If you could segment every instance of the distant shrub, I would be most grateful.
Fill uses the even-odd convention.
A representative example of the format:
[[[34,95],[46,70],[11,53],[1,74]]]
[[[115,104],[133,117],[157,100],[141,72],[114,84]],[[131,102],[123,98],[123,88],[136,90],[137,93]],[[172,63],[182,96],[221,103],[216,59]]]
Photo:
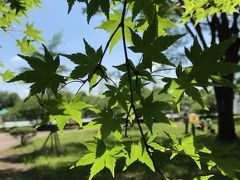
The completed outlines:
[[[32,127],[18,127],[11,129],[9,132],[11,135],[17,138],[20,138],[21,145],[25,145],[27,141],[27,140],[36,135],[37,131]]]

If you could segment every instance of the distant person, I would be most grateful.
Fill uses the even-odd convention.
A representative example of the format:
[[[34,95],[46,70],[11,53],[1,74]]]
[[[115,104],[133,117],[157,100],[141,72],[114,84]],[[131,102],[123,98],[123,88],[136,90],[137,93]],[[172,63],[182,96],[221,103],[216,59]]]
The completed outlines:
[[[191,123],[191,131],[193,136],[195,136],[195,124],[193,123]]]
[[[183,115],[183,121],[185,125],[185,134],[188,134],[188,132],[189,120],[187,111],[185,111]]]
[[[207,125],[208,133],[215,134],[215,129],[212,128],[212,123],[211,119],[207,119]]]
[[[202,130],[200,131],[204,131],[205,127],[205,121],[203,120],[201,120],[197,127],[197,129]]]

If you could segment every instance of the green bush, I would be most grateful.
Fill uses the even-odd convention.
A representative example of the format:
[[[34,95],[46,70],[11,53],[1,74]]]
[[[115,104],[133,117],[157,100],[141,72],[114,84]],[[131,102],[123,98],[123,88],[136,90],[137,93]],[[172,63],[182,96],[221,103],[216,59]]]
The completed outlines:
[[[17,138],[20,138],[21,145],[25,145],[27,141],[27,140],[36,135],[37,131],[32,127],[18,127],[11,129],[9,132],[11,135]]]

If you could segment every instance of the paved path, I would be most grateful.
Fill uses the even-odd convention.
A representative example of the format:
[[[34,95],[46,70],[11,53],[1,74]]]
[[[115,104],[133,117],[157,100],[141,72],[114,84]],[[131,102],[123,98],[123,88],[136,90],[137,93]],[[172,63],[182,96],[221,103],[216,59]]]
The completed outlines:
[[[18,162],[19,154],[9,154],[7,149],[16,146],[20,144],[19,140],[13,137],[7,133],[0,133],[0,180],[4,179],[5,180],[14,180],[17,178],[18,174],[18,173],[25,172],[28,168],[25,163]],[[49,133],[49,131],[45,131],[41,132],[38,132],[36,136],[34,137],[40,137],[47,136]]]
[[[7,133],[0,133],[0,179],[2,179],[13,180],[17,175],[17,173],[21,172],[25,172],[23,171],[27,170],[27,166],[23,163],[21,163],[17,162],[17,156],[8,154],[7,149],[8,149],[17,145],[19,145],[19,140],[13,137]]]
[[[15,146],[19,144],[19,140],[15,138],[7,133],[0,133],[0,152],[9,148]]]
[[[12,147],[16,146],[20,144],[20,141],[7,133],[0,133],[0,157],[1,155],[1,151],[8,149],[11,147]],[[47,131],[41,131],[40,133],[39,131],[35,137],[41,137],[46,136],[51,132]]]

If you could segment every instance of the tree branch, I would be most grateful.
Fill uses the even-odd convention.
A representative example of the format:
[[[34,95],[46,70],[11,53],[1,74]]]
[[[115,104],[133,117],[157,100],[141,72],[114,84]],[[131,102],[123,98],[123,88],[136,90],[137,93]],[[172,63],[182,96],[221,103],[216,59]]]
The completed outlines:
[[[104,55],[105,56],[107,49],[108,49],[113,38],[121,26],[121,22],[120,22],[110,37],[107,43],[106,44],[105,48],[104,49],[103,54],[98,64],[99,65],[101,65]]]
[[[202,28],[199,22],[195,27],[195,21],[192,17],[190,20],[190,21],[195,29],[199,38],[200,38],[202,44],[204,49],[208,46],[207,45],[202,32]]]
[[[195,38],[195,34],[194,33],[191,29],[187,23],[184,24],[184,25],[186,29],[190,34],[192,37],[193,38]],[[181,17],[182,16],[180,11],[177,9],[175,11],[178,16]]]
[[[216,42],[216,26],[215,22],[217,17],[216,16],[215,14],[212,18],[211,22],[208,16],[207,19],[207,20],[211,33],[211,44],[217,43]]]
[[[128,126],[128,119],[130,115],[130,113],[132,109],[132,105],[131,105],[128,111],[127,116],[125,120],[125,137],[127,137],[127,132],[128,128],[127,130]]]
[[[238,23],[239,13],[234,13],[233,16],[233,23],[231,28],[230,28],[232,33],[234,34],[238,34],[239,32]]]
[[[141,126],[140,121],[135,104],[134,103],[133,90],[132,85],[131,70],[131,66],[129,63],[128,55],[127,50],[126,40],[125,35],[125,27],[124,20],[126,12],[127,0],[125,0],[124,3],[124,5],[122,13],[121,26],[122,30],[123,44],[125,60],[125,63],[127,67],[127,71],[129,84],[130,90],[130,96],[131,106],[133,110],[135,117],[135,119],[137,122],[140,133],[142,137],[143,142],[146,147],[146,150],[153,163],[154,167],[157,171],[160,175],[161,174],[164,179],[168,179],[166,177],[158,168],[155,161],[154,160],[150,151],[149,148],[146,138],[145,138],[143,130]]]
[[[185,27],[188,32],[189,32],[193,39],[194,37],[195,39],[195,35],[191,29],[188,25],[189,24],[185,24]]]

